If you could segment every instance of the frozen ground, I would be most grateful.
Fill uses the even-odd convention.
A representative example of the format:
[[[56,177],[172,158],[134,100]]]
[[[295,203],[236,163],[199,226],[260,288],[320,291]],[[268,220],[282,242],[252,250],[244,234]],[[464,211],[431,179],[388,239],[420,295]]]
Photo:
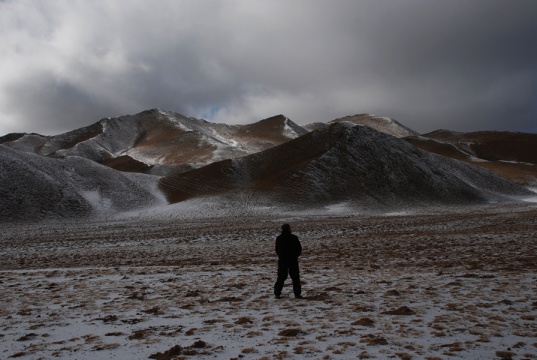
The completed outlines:
[[[314,215],[253,216],[159,221],[154,219],[56,225],[4,226],[0,235],[0,359],[144,359],[148,358],[239,359],[368,359],[537,359],[537,204],[529,203],[520,205],[494,205],[420,212],[396,212],[382,216]],[[283,299],[275,300],[272,295],[276,263],[272,247],[281,222],[290,222],[305,248],[301,263],[304,299],[293,299],[290,287],[285,287]]]

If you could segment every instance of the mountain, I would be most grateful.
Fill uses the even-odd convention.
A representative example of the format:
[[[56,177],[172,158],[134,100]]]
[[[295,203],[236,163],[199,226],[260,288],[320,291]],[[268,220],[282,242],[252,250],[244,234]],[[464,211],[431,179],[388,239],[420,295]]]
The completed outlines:
[[[336,119],[328,122],[328,125],[342,122],[347,122],[358,125],[367,126],[378,131],[391,135],[398,138],[402,138],[404,137],[418,135],[418,133],[411,129],[390,118],[369,114],[358,114],[356,115],[348,116]]]
[[[67,219],[109,214],[167,203],[157,188],[158,177],[149,175],[120,172],[80,157],[69,157],[65,159],[55,159],[13,149],[4,145],[0,145],[0,222],[27,221],[34,222],[53,219]]]
[[[335,119],[325,123],[319,122],[306,125],[304,128],[311,131],[322,129],[327,127],[332,124],[345,122],[357,125],[366,126],[376,130],[393,136],[398,138],[402,138],[412,136],[416,136],[419,134],[411,129],[390,118],[365,113],[363,114],[358,114]]]
[[[439,130],[419,136],[412,136],[404,139],[410,143],[424,150],[463,161],[477,166],[491,170],[504,177],[523,185],[530,186],[537,186],[537,134],[513,132],[487,131],[464,133],[445,130]]]
[[[339,121],[267,150],[237,159],[220,161],[188,172],[169,175],[160,180],[160,186],[172,203],[198,197],[221,196],[238,199],[256,199],[263,204],[279,204],[292,207],[321,206],[341,202],[349,202],[359,207],[390,207],[402,205],[473,203],[500,199],[506,196],[533,194],[527,190],[488,171],[418,149],[405,141],[367,127],[354,125],[349,122]]]
[[[10,134],[0,138],[0,143],[13,148],[45,156],[64,158],[71,156],[79,156],[122,171],[131,171],[162,175],[174,170],[186,171],[220,160],[239,157],[267,149],[307,133],[307,131],[282,115],[275,116],[250,125],[235,125],[217,124],[158,109],[153,109],[136,114],[104,119],[90,126],[55,136],[44,136],[36,134]]]
[[[221,207],[231,209],[244,204],[274,208],[298,209],[323,207],[343,203],[354,209],[391,209],[403,206],[418,206],[436,204],[465,204],[492,201],[513,200],[513,196],[535,194],[490,171],[475,166],[487,167],[507,177],[526,185],[531,177],[535,182],[535,136],[531,134],[491,133],[457,133],[441,131],[420,136],[393,120],[365,114],[337,119],[327,124],[312,124],[303,128],[281,114],[249,125],[216,124],[171,112],[154,109],[137,114],[104,119],[90,126],[55,136],[44,136],[36,134],[9,134],[0,138],[0,222],[55,220],[109,216],[132,211],[154,211],[147,209],[187,200],[185,207],[211,199]],[[528,172],[514,173],[515,166]]]

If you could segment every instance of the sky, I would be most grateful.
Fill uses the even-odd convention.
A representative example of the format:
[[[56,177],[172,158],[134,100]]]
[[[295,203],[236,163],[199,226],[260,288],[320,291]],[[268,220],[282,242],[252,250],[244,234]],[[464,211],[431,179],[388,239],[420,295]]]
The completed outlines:
[[[390,117],[421,133],[442,129],[458,131],[498,130],[537,132],[537,1],[531,0],[256,0],[156,0],[0,0],[0,136],[12,132],[32,132],[48,135],[58,134],[92,124],[104,117],[113,117],[158,108],[220,123],[239,124],[250,123],[282,113],[301,126],[360,113],[369,113]]]

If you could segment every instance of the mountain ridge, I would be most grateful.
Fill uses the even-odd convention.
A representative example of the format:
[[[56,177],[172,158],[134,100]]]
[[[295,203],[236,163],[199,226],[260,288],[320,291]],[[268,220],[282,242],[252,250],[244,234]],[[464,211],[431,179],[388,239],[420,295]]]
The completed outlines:
[[[329,121],[327,124],[332,124],[342,122],[349,122],[358,125],[367,126],[381,132],[389,134],[398,138],[402,138],[419,134],[417,132],[403,125],[392,118],[380,116],[372,114],[363,113],[361,114],[351,115]]]
[[[494,196],[494,192],[515,195],[529,195],[528,191],[490,172],[453,160],[423,151],[402,140],[367,127],[343,123],[336,123],[315,131],[276,147],[237,159],[218,162],[203,168],[163,177],[159,184],[172,203],[195,197],[213,196],[229,193],[235,195],[240,194],[268,198],[268,203],[275,201],[286,205],[299,204],[306,206],[342,201],[364,201],[371,206],[381,206],[387,204],[469,203],[483,201]]]
[[[479,143],[470,134],[442,131],[419,135],[394,120],[367,114],[360,114],[333,120],[329,123],[301,127],[282,114],[244,125],[217,124],[158,109],[152,109],[137,114],[103,119],[87,127],[54,136],[44,136],[37,134],[10,134],[0,137],[0,221],[30,221],[107,216],[185,201],[187,214],[189,204],[199,204],[211,198],[228,212],[239,211],[244,203],[254,207],[303,209],[323,208],[344,202],[351,209],[364,210],[395,209],[399,207],[481,203],[491,201],[514,201],[521,196],[531,196],[532,192],[508,180],[514,180],[523,185],[537,185],[537,166],[532,163],[521,163],[516,155],[534,151],[534,137],[512,133],[503,146],[490,146],[489,142],[495,139],[490,132],[479,133]],[[525,139],[515,151],[508,146],[519,135]],[[493,149],[497,158],[485,159]],[[515,160],[507,160],[506,156],[515,156]]]
[[[124,161],[120,162],[126,171],[130,170],[126,163],[145,163],[147,167],[145,171],[153,174],[162,175],[173,169],[187,170],[227,158],[236,158],[280,144],[291,138],[298,137],[307,131],[282,115],[275,116],[247,125],[235,125],[217,124],[158,109],[152,109],[133,115],[126,115],[115,118],[105,118],[92,125],[54,136],[44,136],[36,134],[8,134],[0,139],[0,143],[17,149],[51,157],[81,156],[97,162],[112,165],[116,163],[111,161],[122,156]]]
[[[472,165],[491,170],[500,175],[522,185],[537,187],[537,134],[518,132],[496,131],[482,131],[465,133],[441,129],[423,135],[406,137],[406,141],[424,150],[463,161]]]

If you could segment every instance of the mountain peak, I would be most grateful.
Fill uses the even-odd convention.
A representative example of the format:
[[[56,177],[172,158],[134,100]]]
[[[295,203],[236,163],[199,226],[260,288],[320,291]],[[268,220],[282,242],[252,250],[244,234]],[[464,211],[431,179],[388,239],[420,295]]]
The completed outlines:
[[[379,116],[372,114],[363,113],[361,114],[347,116],[330,121],[328,124],[343,122],[349,122],[358,125],[367,126],[381,132],[400,138],[417,135],[417,132],[401,124],[395,120],[387,117]]]

